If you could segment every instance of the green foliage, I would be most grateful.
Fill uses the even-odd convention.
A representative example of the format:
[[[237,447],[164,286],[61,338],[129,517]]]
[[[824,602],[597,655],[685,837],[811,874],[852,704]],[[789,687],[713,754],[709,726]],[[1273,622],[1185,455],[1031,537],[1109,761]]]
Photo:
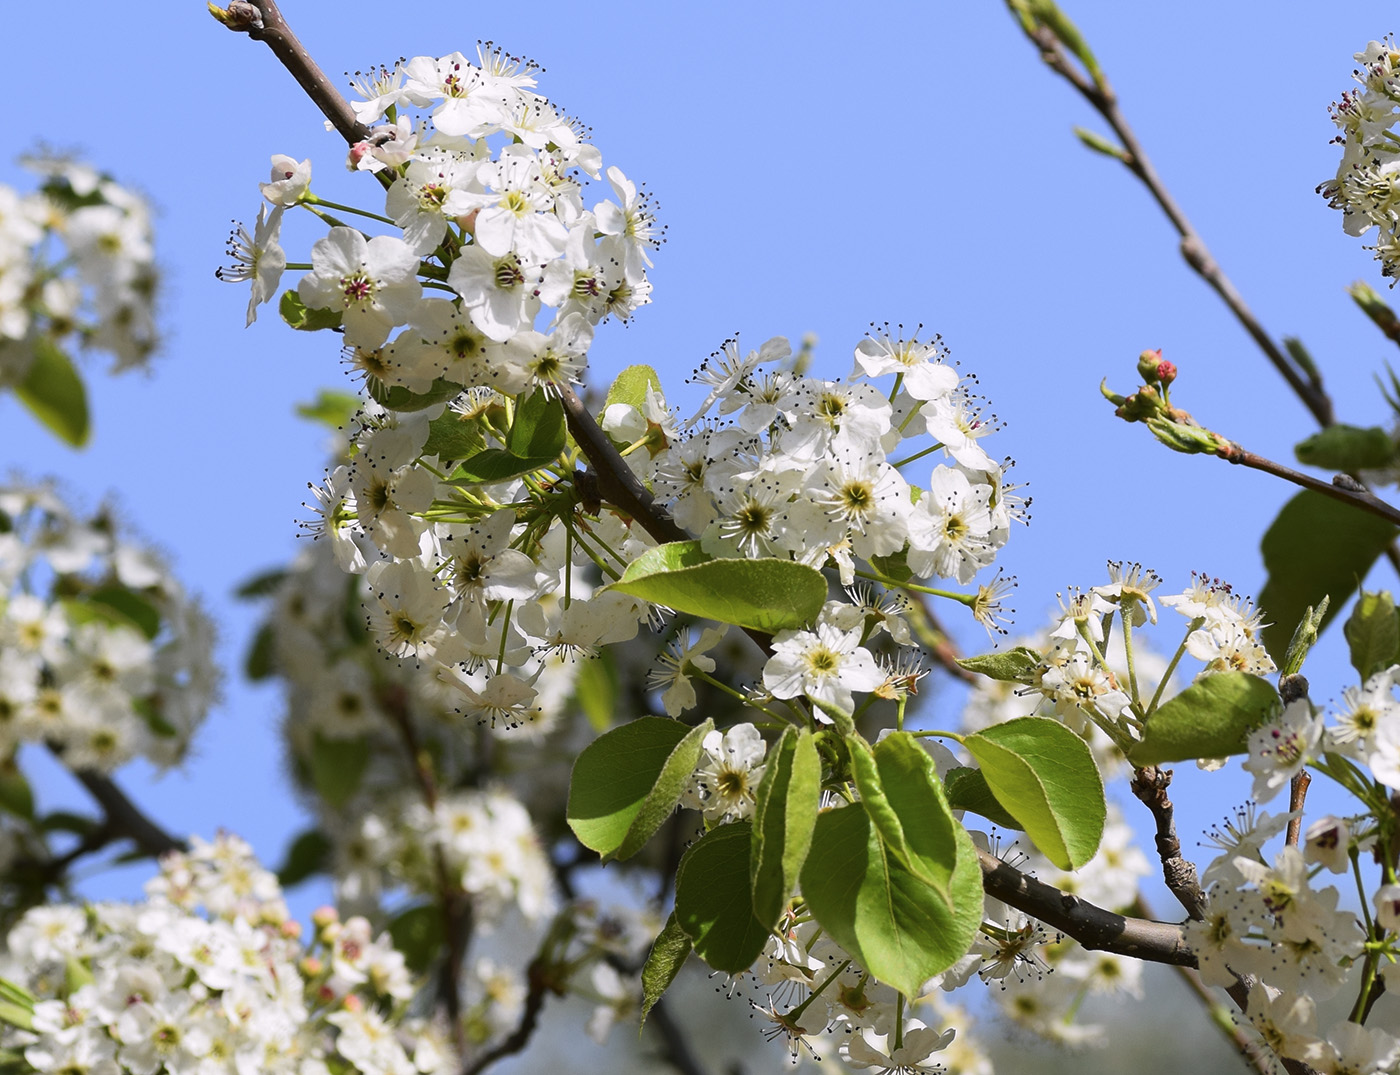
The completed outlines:
[[[397,915],[387,926],[396,949],[403,953],[408,969],[416,974],[420,974],[427,970],[442,950],[444,942],[442,913],[440,908],[432,904],[413,906]]]
[[[1020,831],[1022,826],[996,799],[987,783],[986,779],[979,769],[968,767],[958,767],[949,771],[944,778],[944,785],[950,807],[955,810],[966,810],[985,818],[995,824],[1011,830]]]
[[[158,608],[143,596],[120,584],[111,584],[99,588],[87,594],[86,599],[90,606],[96,606],[110,622],[117,622],[137,628],[148,640],[154,639],[160,630],[161,618]]]
[[[542,390],[538,390],[518,406],[504,448],[484,449],[465,459],[452,474],[450,480],[460,484],[478,484],[498,482],[537,470],[556,462],[565,447],[567,434],[564,412],[559,401],[547,398]]]
[[[435,455],[444,461],[465,459],[483,450],[485,445],[484,435],[474,421],[464,420],[463,416],[448,408],[441,415],[430,422],[428,437],[423,447],[423,455]]]
[[[1102,781],[1087,744],[1059,722],[1048,718],[1026,717],[998,724],[963,738],[963,744],[978,762],[987,784],[999,803],[1014,817],[1042,853],[1061,869],[1078,869],[1095,856],[1107,814]]]
[[[0,760],[0,809],[27,821],[34,820],[34,803],[33,792],[27,779],[12,757]]]
[[[956,856],[949,887],[951,901],[943,899],[931,886],[904,867],[889,852],[861,802],[823,812],[818,817],[811,850],[801,873],[803,895],[822,927],[870,973],[911,998],[918,996],[927,979],[951,966],[968,950],[980,926],[983,910],[981,873],[974,843],[961,826],[955,826]]]
[[[268,678],[275,671],[275,655],[276,639],[274,623],[264,622],[259,627],[249,647],[244,659],[244,675],[254,682]]]
[[[296,405],[295,413],[301,417],[335,430],[344,429],[360,407],[360,398],[355,394],[325,389],[321,389],[313,402]]]
[[[609,731],[590,744],[579,756],[572,771],[566,819],[580,842],[605,858],[626,859],[641,849],[676,807],[685,783],[696,766],[704,736],[714,727],[710,719],[694,728],[666,718],[642,717]]]
[[[755,918],[771,927],[777,922],[788,897],[793,893],[810,846],[820,801],[821,765],[814,738],[809,732],[788,728],[767,754],[764,775],[756,794],[749,868]]]
[[[338,328],[341,324],[343,311],[307,307],[302,301],[296,291],[289,289],[282,294],[278,306],[279,313],[283,321],[291,328],[300,331],[315,331]]]
[[[1135,766],[1143,766],[1203,758],[1223,757],[1245,751],[1248,733],[1266,720],[1279,704],[1278,693],[1266,679],[1238,672],[1226,672],[1203,677],[1161,706],[1148,718],[1141,742],[1130,751],[1129,758]]]
[[[1023,646],[1018,646],[1008,651],[999,651],[958,660],[958,664],[965,669],[998,681],[1011,682],[1025,682],[1030,674],[1042,661],[1041,653]]]
[[[38,420],[72,447],[84,447],[90,434],[89,418],[85,385],[68,355],[46,337],[39,337],[33,342],[34,357],[23,379],[15,387],[15,395]]]
[[[770,633],[799,628],[817,618],[829,590],[825,578],[814,569],[792,561],[776,559],[711,559],[697,541],[668,543],[649,550],[630,565],[620,580],[607,587],[687,614]]]
[[[690,939],[677,921],[673,911],[661,932],[654,941],[641,973],[643,996],[641,1023],[645,1024],[646,1016],[678,974],[692,950]]]
[[[333,739],[316,734],[310,754],[310,774],[317,793],[334,809],[348,802],[358,789],[370,759],[370,743],[365,738]]]
[[[1394,439],[1388,431],[1379,427],[1362,428],[1341,424],[1335,424],[1315,433],[1296,445],[1294,451],[1298,461],[1304,464],[1335,471],[1352,473],[1364,469],[1377,469],[1390,466],[1395,458],[1397,447]]]
[[[1262,641],[1277,664],[1282,662],[1295,627],[1309,606],[1316,606],[1329,594],[1333,603],[1320,629],[1344,606],[1374,562],[1395,537],[1398,528],[1381,518],[1307,489],[1289,500],[1266,532],[1260,544],[1269,578],[1257,601],[1271,623],[1262,630]]]
[[[603,648],[596,659],[580,662],[574,684],[574,698],[595,732],[601,733],[611,726],[617,713],[617,706],[620,694],[620,684],[616,661],[610,648]]]
[[[651,366],[643,364],[636,364],[627,367],[620,372],[608,390],[605,401],[605,407],[615,404],[624,404],[641,411],[644,406],[648,389],[653,390],[657,395],[662,395],[662,386],[659,376]]]
[[[387,386],[374,379],[366,380],[366,387],[372,398],[391,410],[402,412],[413,412],[423,410],[456,397],[462,390],[462,384],[440,377],[424,393],[416,393],[403,386]]]
[[[319,828],[310,828],[300,833],[294,840],[289,848],[282,866],[276,871],[278,881],[285,889],[298,884],[317,873],[327,872],[331,865],[332,842]]]
[[[715,970],[735,974],[745,971],[762,952],[771,928],[755,916],[749,873],[751,826],[746,822],[735,822],[714,828],[686,851],[677,869],[675,919],[693,944],[696,954]]]
[[[1392,596],[1388,591],[1372,592],[1363,591],[1353,609],[1352,614],[1344,626],[1344,633],[1349,646],[1351,662],[1363,683],[1374,674],[1395,664],[1400,653],[1400,614],[1397,610]]]

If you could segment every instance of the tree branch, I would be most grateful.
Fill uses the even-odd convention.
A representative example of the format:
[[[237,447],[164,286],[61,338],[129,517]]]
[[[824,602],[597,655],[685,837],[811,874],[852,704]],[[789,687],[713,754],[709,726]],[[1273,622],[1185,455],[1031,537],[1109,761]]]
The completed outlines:
[[[984,889],[988,894],[1042,921],[1091,950],[1107,951],[1151,962],[1192,967],[1197,965],[1196,957],[1188,947],[1180,924],[1129,917],[1105,910],[1021,872],[1000,859],[979,849]]]
[[[74,770],[74,775],[103,809],[105,818],[105,826],[114,836],[128,838],[141,850],[156,859],[170,851],[188,851],[188,844],[166,832],[144,814],[108,776],[92,770]]]
[[[1327,481],[1296,470],[1247,450],[1233,442],[1225,442],[1215,454],[1222,460],[1270,474],[1302,487],[1367,512],[1400,526],[1400,510],[1377,497],[1358,482],[1350,481]]]
[[[1149,766],[1135,769],[1130,785],[1132,792],[1153,814],[1156,824],[1155,842],[1167,887],[1182,905],[1192,920],[1203,920],[1206,898],[1200,884],[1196,866],[1181,855],[1181,847],[1174,825],[1174,808],[1167,794],[1174,772]]]

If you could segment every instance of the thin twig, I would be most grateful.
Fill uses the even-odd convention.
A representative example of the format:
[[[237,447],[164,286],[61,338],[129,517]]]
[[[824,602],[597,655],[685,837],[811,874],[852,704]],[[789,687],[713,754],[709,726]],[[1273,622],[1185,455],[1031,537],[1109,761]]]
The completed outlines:
[[[462,1069],[461,1075],[476,1075],[498,1060],[522,1051],[535,1032],[547,993],[554,989],[552,973],[548,964],[541,956],[531,961],[527,972],[528,988],[520,1020],[512,1033],[495,1046],[480,1055]]]
[[[1301,813],[1304,807],[1307,791],[1311,781],[1311,777],[1307,770],[1303,768],[1292,778],[1290,788],[1290,812],[1297,814],[1288,823],[1286,834],[1286,845],[1296,847],[1300,838],[1302,819]]]
[[[1029,27],[1021,23],[1023,30],[1040,51],[1043,62],[1073,86],[1110,126],[1120,142],[1119,159],[1144,185],[1182,239],[1179,247],[1185,261],[1219,296],[1320,425],[1326,427],[1334,423],[1332,402],[1315,374],[1305,378],[1285,351],[1269,336],[1164,185],[1120,109],[1115,95],[1104,75],[1094,80],[1085,77],[1068,58],[1053,31],[1048,26]]]
[[[1174,807],[1166,792],[1172,781],[1173,771],[1149,766],[1135,769],[1130,785],[1132,792],[1152,813],[1156,823],[1155,842],[1167,887],[1181,904],[1192,920],[1203,920],[1206,898],[1200,884],[1196,865],[1181,855],[1181,846],[1174,826]]]
[[[1400,510],[1377,497],[1358,483],[1339,484],[1334,481],[1327,481],[1291,468],[1250,451],[1233,442],[1225,442],[1215,454],[1222,460],[1267,473],[1379,517],[1395,525],[1400,525]]]

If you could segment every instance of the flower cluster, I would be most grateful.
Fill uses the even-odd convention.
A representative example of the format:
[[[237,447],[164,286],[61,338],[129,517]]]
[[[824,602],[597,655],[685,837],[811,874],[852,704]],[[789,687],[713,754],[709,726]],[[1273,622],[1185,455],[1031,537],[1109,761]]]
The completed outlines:
[[[1361,66],[1353,75],[1361,88],[1343,92],[1341,100],[1330,107],[1333,120],[1342,133],[1335,141],[1342,143],[1343,153],[1335,178],[1318,187],[1332,207],[1343,211],[1343,226],[1348,235],[1359,236],[1378,225],[1379,235],[1374,248],[1376,259],[1381,262],[1383,275],[1394,278],[1400,275],[1400,147],[1393,129],[1400,117],[1400,54],[1391,38],[1369,42],[1366,49],[1353,55]]]
[[[62,159],[36,158],[24,162],[43,178],[40,190],[27,195],[0,184],[0,387],[20,383],[40,354],[51,364],[72,342],[113,355],[115,372],[145,365],[158,343],[152,312],[157,282],[148,207],[140,197],[84,164]]]
[[[376,939],[364,918],[341,921],[333,911],[318,912],[311,944],[301,944],[299,923],[289,919],[275,877],[258,864],[243,841],[225,835],[210,843],[194,839],[190,852],[167,855],[139,904],[53,905],[32,910],[10,932],[0,967],[7,1023],[0,1036],[7,1053],[35,1072],[171,1073],[324,1073],[327,1069],[381,1075],[457,1070],[451,1050],[437,1026],[407,1014],[416,987],[387,934]]]
[[[216,695],[219,676],[213,664],[213,626],[154,552],[120,536],[114,518],[105,510],[86,520],[69,509],[49,487],[16,485],[0,488],[0,758],[9,758],[22,742],[45,742],[55,748],[69,767],[107,772],[139,755],[165,767],[180,761]]]

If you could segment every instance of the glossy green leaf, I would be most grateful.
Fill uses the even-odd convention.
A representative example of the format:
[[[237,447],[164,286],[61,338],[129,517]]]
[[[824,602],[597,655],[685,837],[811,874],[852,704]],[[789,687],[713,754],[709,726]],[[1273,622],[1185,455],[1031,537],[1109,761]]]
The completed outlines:
[[[677,869],[675,919],[693,943],[696,954],[715,970],[735,974],[745,971],[761,953],[771,930],[755,916],[749,874],[751,834],[748,822],[735,822],[714,828],[686,851]]]
[[[389,923],[388,928],[396,949],[402,953],[408,969],[416,974],[421,974],[427,970],[442,951],[444,943],[442,912],[436,905],[428,904],[409,908],[398,915]]]
[[[413,412],[422,410],[453,399],[463,391],[462,384],[440,377],[424,393],[416,393],[403,386],[386,386],[373,379],[367,381],[366,386],[372,398],[390,410],[398,412]]]
[[[1351,662],[1363,683],[1374,674],[1395,664],[1400,653],[1400,614],[1397,610],[1392,596],[1388,591],[1372,592],[1363,591],[1344,627],[1344,634],[1349,645]]]
[[[580,754],[572,771],[566,820],[581,843],[607,858],[625,859],[641,848],[673,811],[699,757],[703,737],[714,727],[709,719],[694,728],[666,718],[641,717],[601,735]]]
[[[605,407],[615,404],[625,404],[640,411],[644,407],[648,388],[661,395],[662,387],[659,376],[651,366],[643,364],[636,364],[627,367],[620,372],[611,385],[606,396]]]
[[[809,732],[788,728],[767,755],[764,774],[756,794],[749,869],[753,895],[753,908],[756,919],[771,926],[775,925],[796,885],[810,845],[820,800],[821,764],[814,738]]]
[[[1362,428],[1336,423],[1312,435],[1295,446],[1295,455],[1300,463],[1330,470],[1353,473],[1363,469],[1377,469],[1390,466],[1396,457],[1397,446],[1395,440],[1387,430],[1378,427]]]
[[[949,771],[944,777],[944,785],[951,809],[965,810],[978,815],[999,826],[1018,832],[1023,827],[996,799],[979,768],[958,767]]]
[[[819,814],[810,851],[801,875],[802,892],[819,923],[873,975],[911,998],[918,996],[928,978],[948,968],[968,950],[982,921],[983,905],[981,874],[975,847],[964,828],[955,826],[956,857],[950,885],[951,901],[946,901],[927,883],[912,873],[892,857],[860,802]]]
[[[816,618],[828,594],[828,584],[819,571],[796,562],[777,559],[710,559],[697,541],[668,543],[649,550],[630,565],[620,580],[607,587],[687,614],[770,633],[802,627]]]
[[[1129,752],[1129,758],[1137,767],[1204,758],[1219,758],[1246,751],[1248,734],[1266,720],[1280,705],[1277,691],[1268,680],[1241,672],[1226,672],[1203,677],[1162,705],[1148,718],[1141,742]]]
[[[293,329],[301,331],[315,331],[339,327],[342,320],[342,311],[307,307],[296,291],[289,289],[283,293],[279,301],[278,310],[283,321]]]
[[[1031,673],[1040,665],[1043,659],[1041,653],[1023,646],[1019,646],[1007,651],[995,652],[957,660],[960,666],[975,673],[1003,682],[1026,682]]]
[[[518,406],[506,442],[506,450],[519,458],[555,458],[563,451],[566,441],[566,423],[562,402],[547,396],[543,389],[538,389]]]
[[[960,827],[952,814],[932,757],[914,736],[900,731],[884,737],[868,756],[875,763],[877,780],[872,784],[870,772],[862,758],[867,749],[859,738],[848,739],[853,773],[868,815],[879,831],[882,839],[904,867],[929,884],[951,905],[951,880],[958,848],[954,830]]]
[[[654,941],[641,972],[641,981],[643,989],[643,1002],[640,1022],[644,1024],[648,1013],[674,980],[692,950],[692,942],[677,921],[674,911],[668,918],[661,932]]]
[[[318,734],[314,737],[310,754],[310,770],[314,788],[330,807],[339,808],[349,801],[358,789],[370,759],[370,745],[367,739],[329,739]]]
[[[297,415],[336,431],[344,429],[360,408],[360,397],[353,393],[324,389],[320,389],[314,402],[297,404],[295,411]]]
[[[295,838],[287,852],[284,862],[277,871],[277,879],[284,889],[298,884],[317,873],[328,872],[331,866],[333,846],[329,838],[319,828],[311,828],[302,832]]]
[[[1037,847],[1060,869],[1080,869],[1097,851],[1107,814],[1101,778],[1086,742],[1055,719],[1024,717],[991,726],[964,738],[963,745],[979,763],[983,776],[995,797],[1020,824]]]
[[[485,439],[475,420],[465,419],[456,411],[448,409],[430,422],[428,437],[422,449],[423,455],[437,455],[441,461],[465,459],[483,450],[485,446]]]
[[[521,457],[503,449],[486,449],[462,461],[448,478],[451,484],[474,485],[496,483],[536,471],[557,461],[557,455],[530,457]]]
[[[86,445],[90,433],[88,408],[85,385],[69,356],[46,337],[40,337],[33,342],[34,357],[23,379],[14,387],[15,395],[40,422],[74,448]]]
[[[1294,630],[1308,606],[1317,606],[1325,595],[1331,595],[1331,608],[1322,628],[1345,605],[1374,562],[1396,536],[1397,528],[1381,518],[1307,489],[1289,500],[1266,532],[1261,543],[1268,580],[1257,601],[1270,625],[1262,630],[1262,640],[1276,663],[1281,663]]]

